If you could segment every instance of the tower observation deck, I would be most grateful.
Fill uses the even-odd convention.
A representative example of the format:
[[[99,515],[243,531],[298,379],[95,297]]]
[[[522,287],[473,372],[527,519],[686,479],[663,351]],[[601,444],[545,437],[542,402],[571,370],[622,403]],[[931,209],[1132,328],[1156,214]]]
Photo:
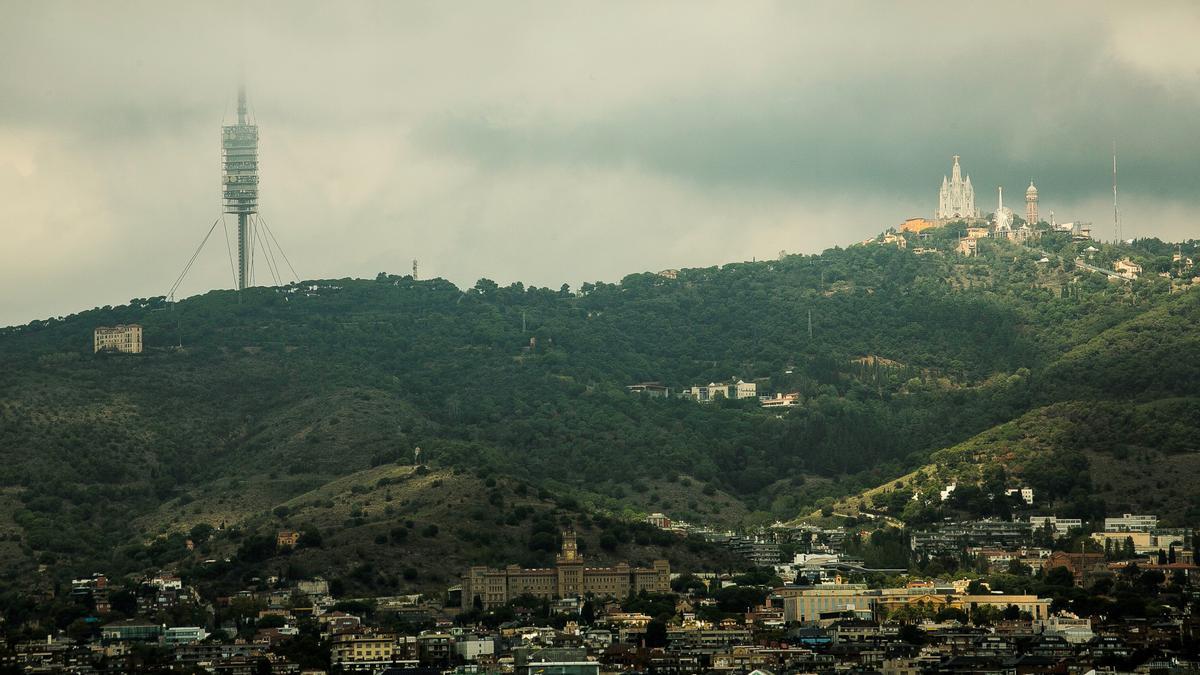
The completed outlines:
[[[238,216],[237,245],[238,249],[237,272],[237,289],[241,290],[252,284],[254,227],[251,216],[258,213],[258,126],[248,122],[245,87],[241,87],[238,96],[238,124],[222,126],[223,188],[224,212]]]

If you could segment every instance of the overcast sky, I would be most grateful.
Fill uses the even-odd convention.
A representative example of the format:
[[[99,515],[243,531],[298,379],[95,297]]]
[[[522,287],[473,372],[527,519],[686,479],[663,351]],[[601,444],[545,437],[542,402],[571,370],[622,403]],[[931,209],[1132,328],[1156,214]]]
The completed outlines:
[[[1119,144],[1124,232],[1175,239],[1200,237],[1200,3],[786,2],[294,2],[0,2],[0,326],[164,293],[220,211],[219,127],[234,116],[237,83],[244,77],[261,135],[261,213],[304,279],[407,273],[417,257],[423,274],[470,286],[479,277],[544,286],[618,279],[631,272],[710,265],[850,244],[912,216],[931,215],[952,154],[960,154],[985,212],[994,208],[996,185],[1006,186],[1014,212],[1031,177],[1041,190],[1043,215],[1094,222],[1099,235],[1112,238],[1111,142]],[[186,296],[233,284],[221,226],[179,292]],[[271,280],[260,261],[256,280]]]

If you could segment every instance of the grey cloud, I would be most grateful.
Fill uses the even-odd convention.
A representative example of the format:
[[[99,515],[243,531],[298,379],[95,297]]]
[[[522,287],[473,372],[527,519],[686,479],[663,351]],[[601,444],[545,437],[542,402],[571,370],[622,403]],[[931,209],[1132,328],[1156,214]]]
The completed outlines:
[[[934,194],[941,173],[948,171],[949,155],[960,153],[979,190],[994,191],[995,184],[1023,189],[1031,177],[1065,199],[1084,199],[1109,189],[1111,141],[1118,140],[1123,187],[1132,193],[1181,199],[1194,197],[1200,172],[1200,134],[1195,134],[1195,120],[1200,119],[1200,98],[1182,98],[1110,59],[1095,44],[1078,40],[1024,52],[1016,48],[998,55],[977,50],[917,73],[907,63],[848,81],[829,81],[800,90],[786,89],[787,73],[768,86],[751,91],[696,91],[687,97],[642,102],[607,117],[578,124],[571,119],[549,117],[508,125],[483,111],[431,121],[419,134],[429,148],[457,153],[499,170],[513,164],[612,165],[633,164],[700,184],[756,185],[799,194]]]
[[[986,207],[997,183],[1019,192],[1032,176],[1048,205],[1064,217],[1104,221],[1111,139],[1120,142],[1123,198],[1147,235],[1194,236],[1200,162],[1194,119],[1200,119],[1200,50],[1190,38],[1200,19],[1189,3],[1138,6],[1085,2],[966,5],[962,3],[584,2],[258,2],[160,3],[9,2],[0,4],[0,192],[5,245],[0,246],[0,287],[24,290],[0,295],[0,325],[164,292],[219,210],[218,130],[243,70],[262,132],[262,211],[304,277],[372,276],[380,270],[403,271],[418,257],[424,270],[468,285],[481,276],[550,286],[619,277],[641,269],[702,265],[849,244],[909,216],[929,213],[950,154],[961,154]],[[187,294],[230,285],[228,257],[219,239],[198,262],[183,289]]]

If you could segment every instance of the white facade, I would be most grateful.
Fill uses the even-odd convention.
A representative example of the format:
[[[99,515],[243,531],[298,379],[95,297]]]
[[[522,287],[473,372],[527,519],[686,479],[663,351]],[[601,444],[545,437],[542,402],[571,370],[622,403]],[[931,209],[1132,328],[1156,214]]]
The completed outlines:
[[[1067,535],[1071,529],[1078,529],[1084,527],[1081,519],[1058,518],[1054,516],[1031,516],[1029,520],[1031,527],[1034,531],[1040,531],[1048,522],[1058,535]]]
[[[1005,495],[1010,496],[1014,494],[1019,494],[1022,500],[1028,505],[1032,505],[1034,501],[1034,492],[1032,488],[1026,487],[1021,488],[1013,488],[1005,490]]]
[[[778,394],[774,397],[764,396],[760,397],[760,402],[763,407],[790,407],[799,405],[800,401],[800,396],[798,392],[784,394]]]
[[[700,402],[711,402],[724,398],[744,399],[757,397],[757,384],[752,382],[748,383],[740,380],[735,383],[718,383],[712,382],[707,385],[696,385],[684,390],[684,395]]]
[[[162,640],[164,644],[169,645],[187,644],[202,641],[210,635],[202,627],[170,627],[165,629]]]
[[[735,395],[737,399],[757,398],[757,384],[752,382],[748,383],[740,380],[734,385],[735,389]]]
[[[1091,640],[1094,636],[1091,625],[1090,619],[1056,615],[1044,620],[1034,621],[1035,631],[1050,635],[1057,635],[1062,637],[1070,644],[1082,644]]]
[[[1142,515],[1124,514],[1119,518],[1114,517],[1105,519],[1104,528],[1106,532],[1150,532],[1156,528],[1158,519],[1156,515]]]
[[[468,638],[454,641],[454,650],[460,657],[467,661],[476,661],[482,656],[493,656],[495,653],[495,640],[488,638]]]
[[[970,177],[963,178],[959,162],[959,155],[954,155],[951,175],[948,179],[945,175],[939,194],[939,202],[936,218],[942,220],[949,220],[961,218],[978,218],[978,213],[975,208],[974,192]]]

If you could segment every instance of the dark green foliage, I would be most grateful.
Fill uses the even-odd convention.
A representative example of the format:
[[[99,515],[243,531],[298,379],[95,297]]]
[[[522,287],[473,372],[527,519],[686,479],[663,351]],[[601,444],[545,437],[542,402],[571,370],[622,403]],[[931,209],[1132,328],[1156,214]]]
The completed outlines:
[[[260,562],[274,555],[276,548],[276,541],[274,537],[267,535],[253,535],[248,537],[242,542],[237,551],[237,557],[241,562],[252,563]]]
[[[932,454],[1043,405],[1080,400],[1078,433],[1057,439],[1064,453],[1038,469],[1039,490],[1063,490],[1079,511],[1092,512],[1084,452],[1131,453],[1140,445],[1175,452],[1197,449],[1199,353],[1200,295],[1163,293],[1152,279],[1125,286],[1071,270],[1081,244],[1050,235],[1038,243],[1056,262],[1040,269],[1033,251],[987,241],[979,259],[916,255],[889,247],[859,246],[775,261],[680,271],[677,279],[634,273],[617,284],[584,284],[578,293],[481,281],[472,288],[395,276],[207,293],[169,307],[158,297],[0,330],[0,487],[13,488],[11,515],[30,557],[76,564],[82,574],[99,562],[114,574],[156,566],[183,555],[173,539],[147,548],[135,522],[169,503],[185,528],[206,516],[195,511],[206,493],[271,489],[283,502],[346,473],[411,460],[417,445],[423,462],[467,469],[483,477],[495,518],[514,518],[499,488],[518,475],[542,499],[574,513],[587,509],[600,482],[623,487],[606,505],[651,499],[700,511],[728,495],[753,511],[782,518],[920,466]],[[631,396],[622,389],[633,381],[660,380],[675,388],[733,377],[759,380],[765,392],[800,392],[804,404],[782,414],[736,400],[714,405]],[[139,357],[89,353],[93,327],[133,321],[144,324],[147,352]],[[603,527],[592,541],[608,552],[631,542],[667,546],[654,532]],[[1102,245],[1103,262],[1128,254],[1152,267],[1165,253],[1152,241],[1126,251]],[[268,555],[261,539],[242,540],[237,558],[248,561]],[[681,500],[638,478],[676,478],[671,490],[691,489]],[[929,243],[944,247],[956,234],[945,227]],[[534,530],[529,547],[546,553],[548,541]],[[884,503],[889,512],[905,506],[903,492]],[[1150,407],[1131,412],[1123,403],[1132,396]],[[346,525],[357,528],[368,516],[360,508]],[[420,534],[436,539],[436,524],[425,524]],[[281,506],[273,515],[288,519],[294,509]],[[321,544],[306,531],[302,547]]]
[[[769,589],[764,586],[730,586],[716,591],[713,597],[717,600],[718,608],[723,612],[732,614],[743,613],[757,606],[761,605],[766,596]]]

